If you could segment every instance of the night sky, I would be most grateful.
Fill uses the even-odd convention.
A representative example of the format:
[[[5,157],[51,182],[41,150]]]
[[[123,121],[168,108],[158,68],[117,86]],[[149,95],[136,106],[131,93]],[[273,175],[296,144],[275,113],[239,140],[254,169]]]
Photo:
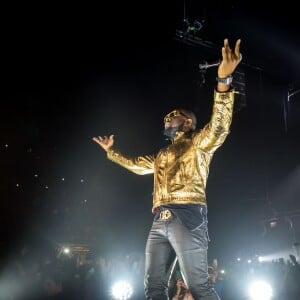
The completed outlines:
[[[293,6],[278,7],[279,12],[236,1],[200,1],[172,1],[162,4],[157,1],[142,1],[139,5],[125,2],[118,3],[66,7],[19,7],[14,10],[7,8],[7,20],[2,42],[2,88],[0,142],[1,251],[7,257],[22,243],[41,243],[48,248],[63,243],[85,243],[100,251],[143,251],[152,220],[152,176],[138,176],[108,161],[105,152],[92,140],[92,136],[115,134],[115,146],[129,155],[156,153],[166,142],[162,134],[164,115],[179,105],[195,111],[200,128],[210,119],[217,68],[211,68],[202,74],[198,66],[202,61],[214,62],[220,58],[224,38],[229,38],[232,48],[237,38],[242,38],[241,49],[244,58],[238,69],[245,75],[246,96],[238,97],[230,135],[222,147],[216,152],[211,168],[207,191],[211,255],[226,259],[236,254],[289,245],[300,237],[300,161],[299,157],[300,143],[300,63],[299,20],[292,16]],[[194,33],[198,43],[191,45],[177,37],[176,30],[186,32],[184,17],[193,25],[196,19],[203,27]],[[275,215],[282,221],[283,240],[273,245],[272,235],[264,225]],[[293,224],[292,233],[289,225],[291,219]]]

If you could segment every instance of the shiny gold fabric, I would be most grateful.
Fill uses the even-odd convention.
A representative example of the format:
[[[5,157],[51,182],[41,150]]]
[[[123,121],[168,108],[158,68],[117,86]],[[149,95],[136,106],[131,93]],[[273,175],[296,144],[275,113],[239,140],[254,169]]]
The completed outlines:
[[[206,205],[206,195],[205,191],[209,170],[209,166],[214,153],[223,143],[227,137],[232,119],[234,100],[234,90],[230,90],[229,92],[223,93],[214,92],[214,101],[213,110],[210,122],[202,129],[197,131],[188,133],[178,132],[172,143],[165,148],[161,149],[157,155],[147,155],[134,158],[128,157],[111,148],[107,153],[108,159],[137,174],[142,175],[154,173],[154,181],[153,204],[152,211],[157,207],[163,204],[202,204]]]

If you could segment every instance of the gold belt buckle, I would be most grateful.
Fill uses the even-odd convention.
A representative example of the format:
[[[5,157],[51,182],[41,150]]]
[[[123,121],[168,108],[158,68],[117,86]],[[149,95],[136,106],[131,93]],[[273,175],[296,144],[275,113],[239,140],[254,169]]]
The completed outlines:
[[[163,220],[167,220],[171,218],[172,216],[172,214],[170,210],[163,210],[165,211],[161,211],[160,214],[160,219]]]

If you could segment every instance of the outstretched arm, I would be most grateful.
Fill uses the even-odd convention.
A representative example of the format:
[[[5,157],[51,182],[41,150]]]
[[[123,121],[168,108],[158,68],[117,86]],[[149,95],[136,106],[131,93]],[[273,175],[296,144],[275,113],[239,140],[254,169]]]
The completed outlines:
[[[135,158],[128,157],[113,149],[114,141],[114,134],[109,136],[99,136],[91,138],[104,149],[107,153],[107,158],[112,161],[133,172],[139,175],[152,174],[154,169],[154,162],[155,158],[153,155],[139,156]]]
[[[221,78],[226,78],[232,75],[236,68],[240,62],[242,57],[240,51],[241,38],[237,40],[233,51],[232,48],[231,50],[228,39],[224,39],[224,45],[222,48],[222,60],[218,68],[218,77]],[[218,82],[217,87],[217,91],[221,92],[225,92],[229,90],[230,86],[230,85],[224,83]]]

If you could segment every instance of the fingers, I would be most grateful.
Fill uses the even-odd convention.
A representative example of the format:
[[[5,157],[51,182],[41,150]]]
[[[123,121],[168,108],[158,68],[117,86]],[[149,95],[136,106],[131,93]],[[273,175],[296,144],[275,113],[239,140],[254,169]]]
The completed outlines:
[[[242,39],[238,39],[235,45],[235,49],[234,52],[236,57],[240,60],[241,60],[240,48],[241,40]]]
[[[93,137],[92,140],[98,143],[99,143],[99,137]]]
[[[224,40],[224,48],[230,50],[229,42],[227,38],[225,39]]]
[[[102,136],[98,136],[98,139],[99,141],[104,143],[107,139],[107,136],[103,136],[102,138]]]
[[[110,135],[109,137],[107,136],[101,136],[93,137],[92,139],[96,142],[101,145],[102,144],[107,144],[111,141],[113,141],[114,135]]]
[[[231,48],[230,48],[228,39],[226,39],[228,38],[224,39],[224,46],[222,48],[222,57],[224,61],[228,61],[229,57],[230,58],[229,56],[231,52]]]
[[[228,38],[224,39],[224,45],[222,48],[222,56],[224,61],[236,60],[241,61],[242,57],[240,53],[240,49],[241,39],[238,39],[235,44],[234,53],[230,47],[228,39],[226,39]]]
[[[96,142],[100,143],[104,141],[105,138],[101,137],[102,136],[99,136],[91,138]]]

